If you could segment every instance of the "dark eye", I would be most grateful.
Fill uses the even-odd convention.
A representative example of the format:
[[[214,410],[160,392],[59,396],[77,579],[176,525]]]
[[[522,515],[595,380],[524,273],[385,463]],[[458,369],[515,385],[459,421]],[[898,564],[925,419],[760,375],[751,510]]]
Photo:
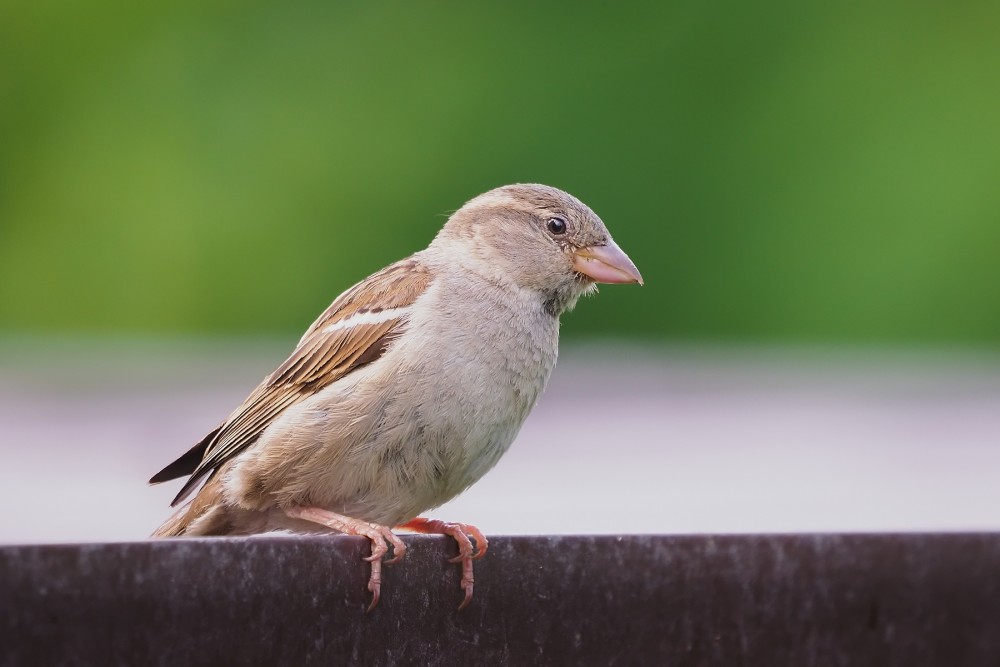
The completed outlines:
[[[557,217],[552,217],[547,222],[547,228],[549,232],[555,235],[563,235],[567,230],[567,223],[563,218]]]

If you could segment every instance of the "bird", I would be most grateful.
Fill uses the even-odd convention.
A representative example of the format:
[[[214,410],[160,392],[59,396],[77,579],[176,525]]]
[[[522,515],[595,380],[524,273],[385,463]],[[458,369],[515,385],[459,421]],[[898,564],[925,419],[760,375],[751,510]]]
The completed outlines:
[[[600,283],[644,283],[634,263],[616,244],[601,219],[579,199],[555,187],[537,184],[513,184],[493,189],[468,201],[449,217],[428,247],[373,274],[341,293],[306,331],[289,357],[260,383],[218,427],[150,479],[151,484],[188,477],[170,506],[179,508],[153,533],[154,537],[249,535],[272,532],[350,534],[370,539],[369,612],[379,603],[383,563],[398,562],[407,548],[392,529],[448,535],[458,542],[459,555],[449,561],[461,565],[462,610],[471,601],[474,588],[473,561],[485,555],[489,541],[475,525],[429,519],[420,515],[458,495],[490,470],[510,446],[541,394],[557,361],[560,317]]]

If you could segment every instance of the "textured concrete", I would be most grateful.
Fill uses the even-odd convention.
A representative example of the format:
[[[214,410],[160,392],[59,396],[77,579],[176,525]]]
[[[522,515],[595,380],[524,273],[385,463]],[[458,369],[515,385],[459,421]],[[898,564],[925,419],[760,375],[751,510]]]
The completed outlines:
[[[689,537],[637,536],[495,538],[487,557],[477,564],[476,596],[471,606],[459,614],[458,568],[443,561],[455,546],[441,537],[410,537],[406,560],[387,570],[381,606],[366,615],[364,540],[345,537],[224,539],[0,548],[0,665],[382,664],[387,665],[901,665],[998,665],[1000,655],[1000,534],[909,535],[820,535]]]

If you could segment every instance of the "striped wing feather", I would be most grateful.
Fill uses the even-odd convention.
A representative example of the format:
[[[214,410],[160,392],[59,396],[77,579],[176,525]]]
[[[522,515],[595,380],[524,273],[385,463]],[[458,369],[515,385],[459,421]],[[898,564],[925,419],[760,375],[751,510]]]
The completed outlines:
[[[409,307],[427,288],[431,280],[431,273],[415,259],[411,258],[389,266],[346,291],[312,324],[288,359],[264,380],[216,431],[150,480],[154,483],[181,476],[190,472],[191,476],[171,504],[176,505],[189,495],[203,479],[251,445],[282,411],[316,393],[357,369],[379,358],[406,327],[405,311],[395,318],[360,318],[354,326],[335,327],[338,322],[348,323],[350,317]],[[196,467],[190,467],[197,458],[194,454],[200,446],[205,450]]]

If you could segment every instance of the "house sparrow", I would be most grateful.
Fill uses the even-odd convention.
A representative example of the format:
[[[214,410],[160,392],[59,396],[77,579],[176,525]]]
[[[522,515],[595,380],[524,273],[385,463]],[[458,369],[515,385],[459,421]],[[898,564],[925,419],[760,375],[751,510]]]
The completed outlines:
[[[207,479],[196,495],[154,532],[154,537],[243,535],[278,530],[298,532],[337,531],[371,539],[370,610],[379,600],[382,561],[391,543],[397,562],[407,548],[390,528],[451,535],[458,542],[464,594],[461,610],[473,595],[472,560],[484,556],[489,542],[475,526],[418,518],[421,513],[453,498],[489,471],[508,448],[539,397],[556,362],[560,316],[600,283],[643,283],[639,272],[589,207],[563,191],[543,185],[509,185],[477,196],[452,215],[427,248],[387,267],[347,290],[310,326],[289,358],[263,381],[221,425],[150,480],[150,484],[190,476],[171,505],[180,503]]]

